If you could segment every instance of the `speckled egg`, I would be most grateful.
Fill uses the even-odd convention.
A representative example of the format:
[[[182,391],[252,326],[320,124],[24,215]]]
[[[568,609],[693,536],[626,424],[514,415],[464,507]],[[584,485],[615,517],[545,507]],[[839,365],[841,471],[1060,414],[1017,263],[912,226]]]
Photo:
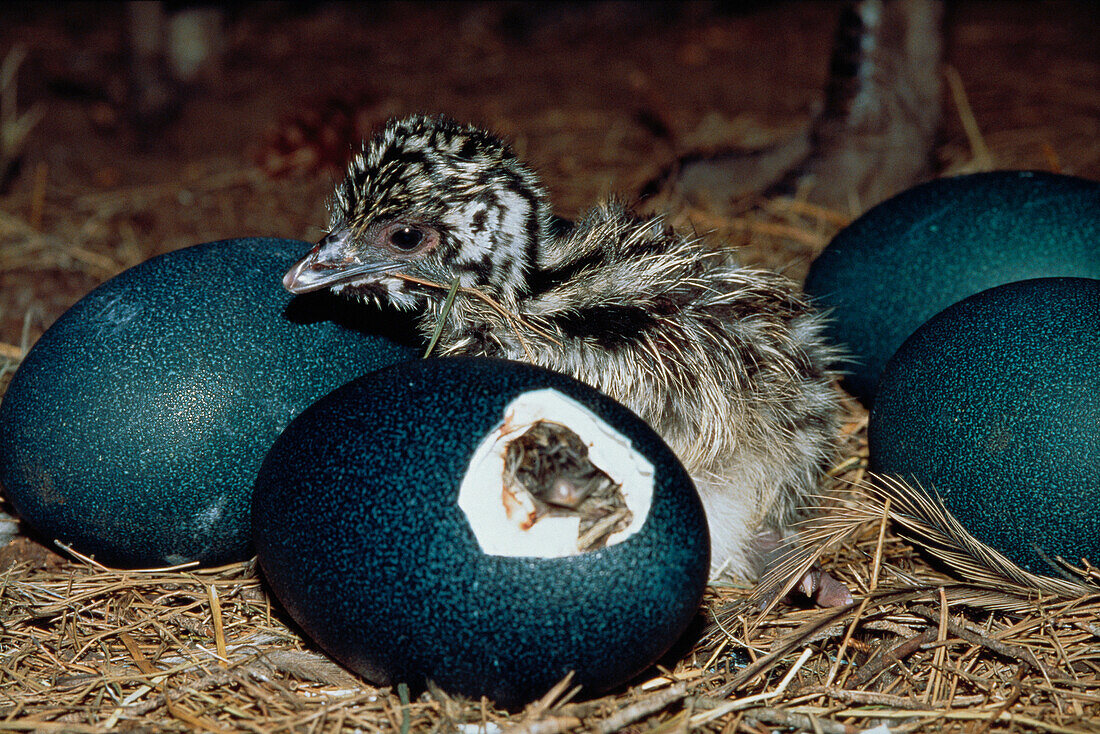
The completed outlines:
[[[1036,573],[1054,574],[1056,556],[1076,564],[1083,557],[1100,564],[1100,279],[1056,278],[1021,281],[990,289],[949,307],[913,333],[884,370],[868,429],[872,469],[915,480],[941,494],[946,506],[972,534],[1024,568]]]
[[[291,240],[251,238],[203,244],[162,255],[128,270],[96,288],[57,320],[26,356],[0,404],[0,480],[19,515],[47,539],[58,539],[108,565],[146,567],[194,561],[212,565],[250,556],[250,496],[255,475],[269,447],[294,416],[318,398],[354,377],[414,355],[414,350],[379,333],[380,316],[321,294],[293,297],[282,288],[281,276],[308,246]]]
[[[1075,177],[1038,172],[1004,171],[941,179],[913,188],[875,207],[840,232],[811,266],[805,289],[821,307],[831,310],[830,339],[847,350],[845,387],[869,406],[872,402],[877,380],[888,359],[921,324],[954,302],[994,286],[1024,279],[1059,276],[1100,278],[1100,183]]]
[[[432,681],[453,694],[489,698],[509,708],[542,695],[571,670],[588,695],[622,683],[652,664],[683,632],[698,609],[709,568],[709,540],[704,512],[689,476],[661,439],[633,413],[595,390],[568,377],[527,365],[491,359],[440,359],[403,363],[366,376],[336,390],[300,415],[276,441],[259,474],[254,495],[254,534],[260,565],[276,595],[300,626],[337,660],[379,684]],[[577,517],[539,514],[508,472],[531,430],[549,423],[568,428],[585,445],[592,464],[614,481],[630,518],[601,546],[580,550]],[[543,440],[536,456],[551,466],[563,453],[562,443]]]

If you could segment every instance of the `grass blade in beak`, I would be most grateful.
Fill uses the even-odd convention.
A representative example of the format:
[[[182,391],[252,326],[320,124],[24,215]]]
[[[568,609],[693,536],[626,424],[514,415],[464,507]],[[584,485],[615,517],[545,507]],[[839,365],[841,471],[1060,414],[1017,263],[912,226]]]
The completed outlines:
[[[428,358],[439,339],[447,317],[452,307],[459,288],[460,279],[456,277],[452,282],[449,290],[441,309],[440,317],[424,354],[423,358]]]

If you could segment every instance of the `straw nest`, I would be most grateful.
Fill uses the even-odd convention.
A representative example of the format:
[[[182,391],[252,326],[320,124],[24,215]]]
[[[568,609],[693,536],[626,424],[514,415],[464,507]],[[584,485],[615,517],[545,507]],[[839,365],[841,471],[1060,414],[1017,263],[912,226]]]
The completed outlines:
[[[1041,591],[988,578],[969,583],[933,570],[927,558],[896,533],[882,496],[858,488],[865,463],[864,416],[852,406],[846,460],[837,466],[832,482],[841,497],[826,530],[842,529],[840,542],[824,544],[825,563],[853,589],[856,605],[840,610],[795,608],[782,603],[762,616],[749,587],[710,587],[699,620],[683,649],[615,693],[589,701],[566,680],[524,711],[501,711],[488,701],[458,700],[432,687],[418,695],[405,687],[379,688],[354,676],[313,648],[280,611],[250,562],[213,569],[118,571],[48,549],[20,536],[0,556],[0,683],[1,731],[85,732],[154,730],[255,731],[513,731],[517,732],[616,731],[749,731],[786,730],[833,733],[922,730],[1095,732],[1100,718],[1100,587]]]
[[[944,574],[900,532],[899,496],[888,484],[866,482],[866,412],[850,401],[842,457],[830,475],[834,510],[804,531],[825,565],[852,588],[857,604],[842,610],[805,609],[779,604],[762,614],[749,586],[711,587],[686,647],[619,691],[591,701],[566,681],[524,711],[500,711],[488,701],[459,701],[433,688],[419,695],[404,687],[378,688],[331,662],[294,628],[265,590],[252,562],[213,569],[117,571],[19,536],[0,555],[0,730],[90,732],[113,730],[296,731],[688,731],[801,731],[824,732],[951,730],[1085,732],[1100,731],[1100,589],[1097,571],[1085,568],[1077,585],[1017,578],[1010,584],[980,565]],[[816,248],[824,243],[839,216],[799,202],[777,202],[727,225],[784,237],[789,229]],[[40,234],[7,214],[1,221],[5,257],[51,254],[78,264],[92,261],[58,237]],[[950,533],[933,510],[926,509],[923,538]],[[15,368],[26,344],[6,344],[6,371]],[[233,186],[268,185],[254,172],[232,182]]]

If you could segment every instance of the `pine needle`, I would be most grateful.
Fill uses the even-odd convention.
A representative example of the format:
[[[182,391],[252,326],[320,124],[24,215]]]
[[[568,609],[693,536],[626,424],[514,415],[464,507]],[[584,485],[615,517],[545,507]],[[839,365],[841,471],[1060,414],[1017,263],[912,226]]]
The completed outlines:
[[[460,287],[460,279],[456,276],[452,282],[444,302],[441,309],[439,320],[435,328],[431,338],[422,358],[428,358],[438,341],[443,330],[446,319],[452,309],[456,295]]]
[[[951,66],[946,66],[945,71],[945,76],[962,125],[971,147],[973,166],[979,171],[990,171],[994,169],[994,161],[980,128],[968,99],[963,81],[957,70]]]
[[[510,311],[490,296],[475,288],[459,286],[457,290],[476,297],[488,305],[508,322],[524,350],[529,360],[534,362],[534,357],[526,340],[518,326],[523,325],[559,346],[562,344],[548,332],[523,319],[517,314]],[[441,289],[446,287],[439,283],[403,273],[396,272],[389,275],[417,284]]]

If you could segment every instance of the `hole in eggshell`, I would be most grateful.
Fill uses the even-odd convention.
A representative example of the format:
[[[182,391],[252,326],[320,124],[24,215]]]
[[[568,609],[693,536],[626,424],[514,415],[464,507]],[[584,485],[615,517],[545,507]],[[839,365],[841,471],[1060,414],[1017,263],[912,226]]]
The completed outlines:
[[[553,516],[575,516],[579,518],[577,549],[582,552],[605,547],[609,536],[628,527],[633,513],[627,508],[620,486],[588,458],[588,448],[576,433],[563,424],[541,420],[532,424],[524,433],[508,442],[505,452],[502,501],[509,517],[521,524],[522,529],[528,529],[543,518]]]
[[[504,409],[502,421],[479,443],[460,486],[458,502],[485,554],[515,557],[563,557],[620,543],[640,530],[650,510],[655,472],[651,463],[634,449],[630,441],[587,408],[554,389],[544,389],[521,394]]]

